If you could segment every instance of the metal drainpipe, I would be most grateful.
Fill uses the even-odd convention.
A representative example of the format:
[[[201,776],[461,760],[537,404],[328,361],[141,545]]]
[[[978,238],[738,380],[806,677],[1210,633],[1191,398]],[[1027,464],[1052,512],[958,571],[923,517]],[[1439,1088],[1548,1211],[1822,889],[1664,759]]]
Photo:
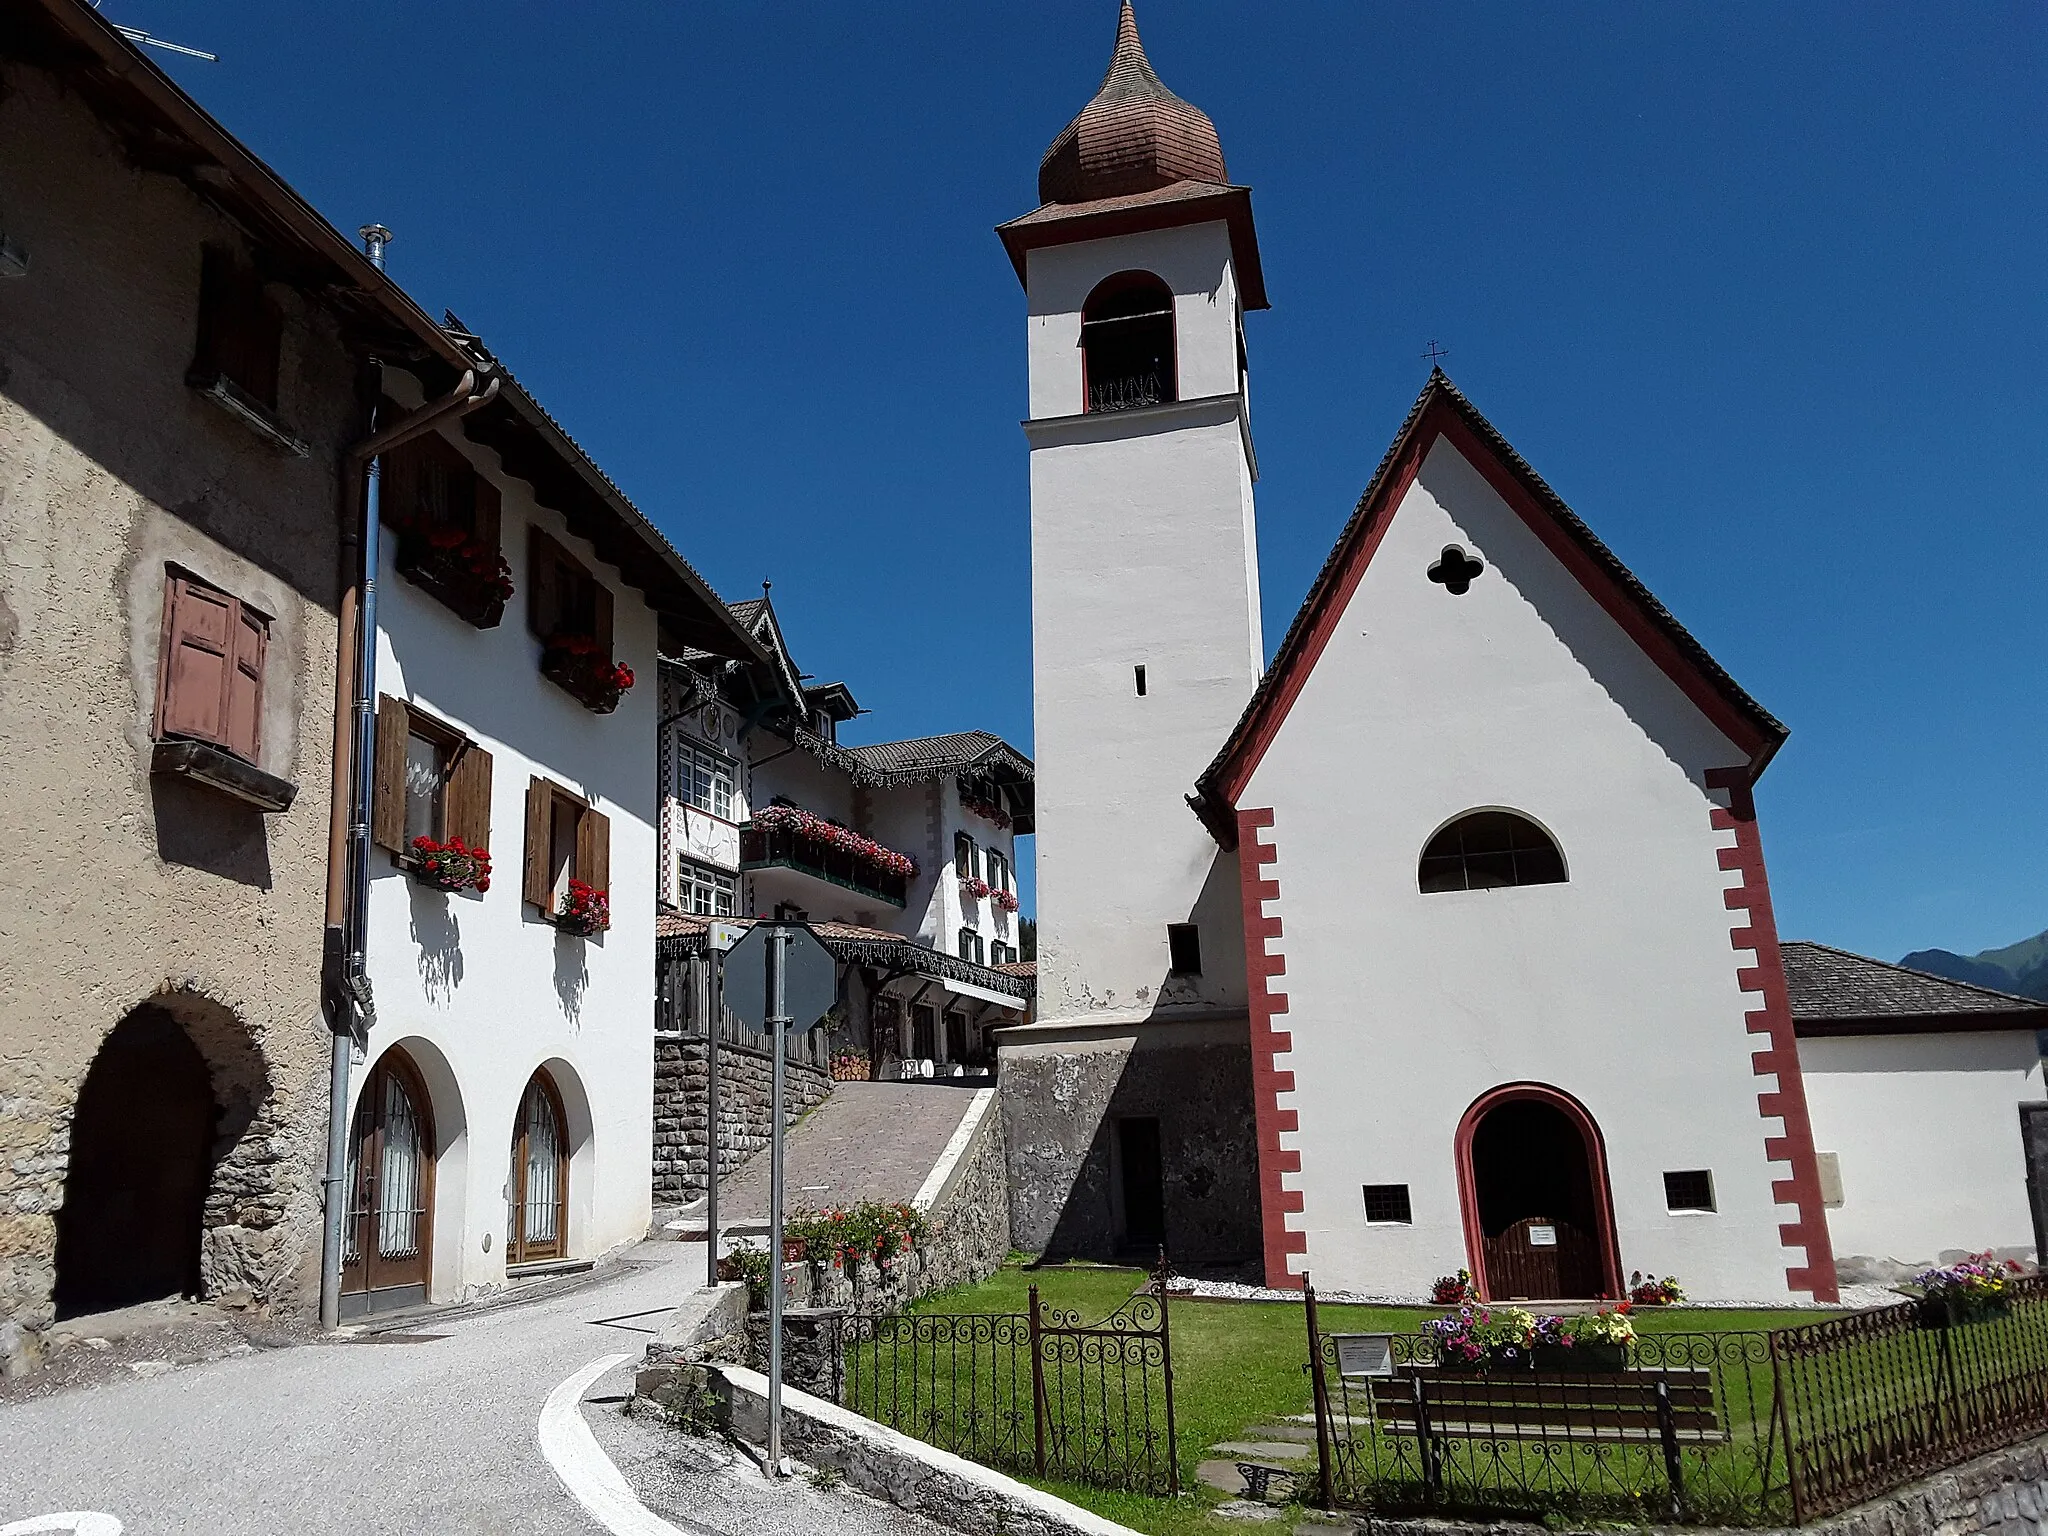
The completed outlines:
[[[475,369],[469,369],[451,393],[352,446],[344,457],[345,484],[362,484],[355,642],[352,660],[353,685],[345,786],[337,763],[336,799],[347,798],[346,879],[340,914],[343,946],[341,977],[347,996],[332,998],[329,1021],[332,1037],[320,1300],[321,1327],[329,1332],[339,1326],[340,1279],[347,1202],[348,1092],[352,1045],[374,1023],[374,1008],[365,967],[369,845],[374,785],[377,573],[380,561],[380,460],[383,453],[449,419],[455,419],[487,404],[498,395],[503,381],[493,376],[479,392]],[[375,225],[362,229],[367,256],[380,271],[391,232]]]

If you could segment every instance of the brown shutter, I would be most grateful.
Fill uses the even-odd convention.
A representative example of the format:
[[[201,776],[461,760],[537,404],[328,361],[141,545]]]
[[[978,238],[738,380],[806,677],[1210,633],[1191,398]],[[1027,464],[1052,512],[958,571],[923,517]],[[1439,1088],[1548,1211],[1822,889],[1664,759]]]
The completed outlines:
[[[593,595],[594,637],[601,653],[608,658],[614,658],[614,607],[613,594],[607,586],[593,575],[591,581]]]
[[[418,439],[401,445],[379,458],[379,499],[380,521],[400,529],[412,529],[422,525],[421,509],[424,465]]]
[[[268,622],[238,603],[235,616],[233,665],[228,669],[224,745],[252,764],[260,762],[260,739],[263,671],[267,639]]]
[[[608,893],[610,888],[609,863],[609,823],[607,817],[594,809],[585,809],[578,820],[577,841],[577,876],[597,890]]]
[[[499,488],[487,478],[478,473],[475,478],[475,537],[490,550],[499,550],[501,546],[502,495]]]
[[[379,700],[375,729],[372,823],[372,841],[396,854],[406,852],[406,774],[410,727],[410,711],[405,703],[382,694]]]
[[[238,622],[237,605],[233,599],[190,579],[173,575],[167,579],[167,608],[161,663],[157,734],[185,736],[225,744],[228,693]]]
[[[492,777],[492,758],[490,753],[473,743],[467,743],[461,749],[451,770],[446,793],[446,823],[449,835],[459,839],[472,848],[489,848]]]
[[[559,622],[561,565],[564,555],[562,548],[551,536],[537,526],[532,526],[529,535],[530,570],[528,612],[529,625],[533,632],[545,640],[553,634]]]
[[[546,780],[536,777],[531,779],[526,799],[523,899],[546,912],[552,911],[552,885],[549,865],[552,792]]]

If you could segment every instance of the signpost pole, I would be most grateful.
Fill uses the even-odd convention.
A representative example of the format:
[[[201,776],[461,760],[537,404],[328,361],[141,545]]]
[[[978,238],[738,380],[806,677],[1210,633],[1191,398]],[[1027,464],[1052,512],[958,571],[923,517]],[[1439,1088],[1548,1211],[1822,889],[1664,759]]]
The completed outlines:
[[[715,1287],[719,1282],[720,1241],[718,1187],[721,1168],[718,1128],[719,1108],[719,1046],[724,1018],[723,990],[724,952],[707,945],[705,953],[707,968],[703,998],[706,1046],[706,1121],[708,1152],[707,1193],[707,1284]]]
[[[787,929],[779,927],[767,936],[767,1004],[773,1049],[771,1083],[770,1299],[767,1456],[771,1478],[783,1476],[782,1427],[781,1411],[784,1292],[784,1135],[785,1047],[788,1019],[785,1001],[784,952],[790,938]]]

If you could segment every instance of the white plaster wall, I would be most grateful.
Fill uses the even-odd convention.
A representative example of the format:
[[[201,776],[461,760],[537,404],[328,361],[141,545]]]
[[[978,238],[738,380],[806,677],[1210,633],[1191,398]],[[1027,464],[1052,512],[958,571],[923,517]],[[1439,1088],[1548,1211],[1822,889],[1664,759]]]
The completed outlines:
[[[1579,1098],[1604,1131],[1624,1276],[1632,1268],[1677,1274],[1700,1299],[1783,1299],[1787,1262],[1769,1183],[1790,1169],[1765,1162],[1764,1139],[1781,1125],[1760,1119],[1750,1054],[1765,1042],[1748,1034],[1735,971],[1754,957],[1732,950],[1724,891],[1739,878],[1719,870],[1703,770],[1743,759],[1606,615],[1457,451],[1439,439],[1404,499],[1318,665],[1239,804],[1274,809],[1283,939],[1287,1012],[1274,1021],[1293,1041],[1277,1063],[1296,1083],[1279,1101],[1301,1118],[1281,1144],[1301,1151],[1304,1212],[1289,1222],[1309,1236],[1305,1266],[1322,1286],[1412,1291],[1465,1262],[1453,1135],[1466,1106],[1489,1087],[1527,1079]],[[1454,816],[1485,806],[1517,809],[1553,832],[1569,866],[1568,884],[1421,895],[1416,860],[1430,835]],[[1667,1213],[1662,1172],[1711,1168],[1720,1209],[1710,1216]],[[1477,553],[1488,567],[1465,596],[1453,596],[1424,574],[1449,542]],[[1408,1183],[1415,1224],[1366,1227],[1361,1185]]]
[[[438,1168],[432,1297],[443,1302],[503,1281],[509,1153],[517,1107],[530,1076],[545,1062],[561,1090],[576,1145],[571,1166],[569,1253],[586,1259],[643,1236],[651,1216],[653,952],[656,875],[656,621],[642,599],[551,511],[536,507],[526,482],[499,474],[495,454],[451,437],[503,489],[503,544],[521,584],[497,629],[477,631],[395,573],[388,526],[380,581],[378,691],[416,704],[462,729],[493,754],[491,837],[494,877],[489,893],[442,894],[415,882],[373,847],[368,958],[379,1011],[371,1056],[403,1041],[429,1081],[440,1138],[461,1130]],[[535,520],[586,563],[615,593],[615,653],[639,679],[611,715],[595,715],[538,673],[540,643],[527,629],[523,551]],[[525,796],[535,774],[584,794],[610,820],[611,929],[590,940],[560,934],[521,899]],[[359,1064],[351,1093],[359,1091],[368,1067]]]
[[[1182,399],[1236,392],[1237,301],[1225,227],[1218,223],[1036,250],[1029,255],[1031,404],[1031,477],[1039,988],[1040,1020],[1138,1020],[1162,1011],[1242,1008],[1242,954],[1234,870],[1184,804],[1188,790],[1227,736],[1255,686],[1261,664],[1251,466],[1238,405],[1192,413],[1170,408],[1080,418],[1079,307],[1101,278],[1134,267],[1156,272],[1175,289]],[[1204,975],[1169,978],[1166,924],[1192,920],[1202,925]],[[1147,696],[1136,696],[1133,668],[1147,667]],[[1044,429],[1045,417],[1071,417],[1071,424]]]
[[[1920,1266],[1954,1250],[2033,1249],[2034,1235],[2026,1189],[2018,1104],[2047,1098],[2036,1037],[2030,1030],[1801,1039],[1800,1047],[1816,1150],[1839,1155],[1843,1204],[1827,1212],[1836,1258],[1866,1257]]]

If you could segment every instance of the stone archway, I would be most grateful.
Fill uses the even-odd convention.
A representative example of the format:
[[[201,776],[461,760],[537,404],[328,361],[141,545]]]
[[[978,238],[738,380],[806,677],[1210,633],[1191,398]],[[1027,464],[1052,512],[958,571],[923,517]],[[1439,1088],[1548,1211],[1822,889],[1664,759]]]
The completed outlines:
[[[123,1018],[105,1039],[82,1084],[71,1127],[70,1164],[57,1217],[55,1303],[60,1318],[197,1293],[201,1285],[202,1212],[212,1167],[215,1127],[220,1117],[205,1059],[176,1019],[164,1008],[144,1004]]]
[[[70,1117],[68,1166],[56,1226],[54,1294],[57,1316],[67,1316],[176,1295],[266,1301],[289,1282],[298,1250],[284,1238],[293,1183],[284,1175],[269,1072],[261,1051],[231,1009],[194,991],[165,992],[131,1010],[104,1039],[86,1074]]]

